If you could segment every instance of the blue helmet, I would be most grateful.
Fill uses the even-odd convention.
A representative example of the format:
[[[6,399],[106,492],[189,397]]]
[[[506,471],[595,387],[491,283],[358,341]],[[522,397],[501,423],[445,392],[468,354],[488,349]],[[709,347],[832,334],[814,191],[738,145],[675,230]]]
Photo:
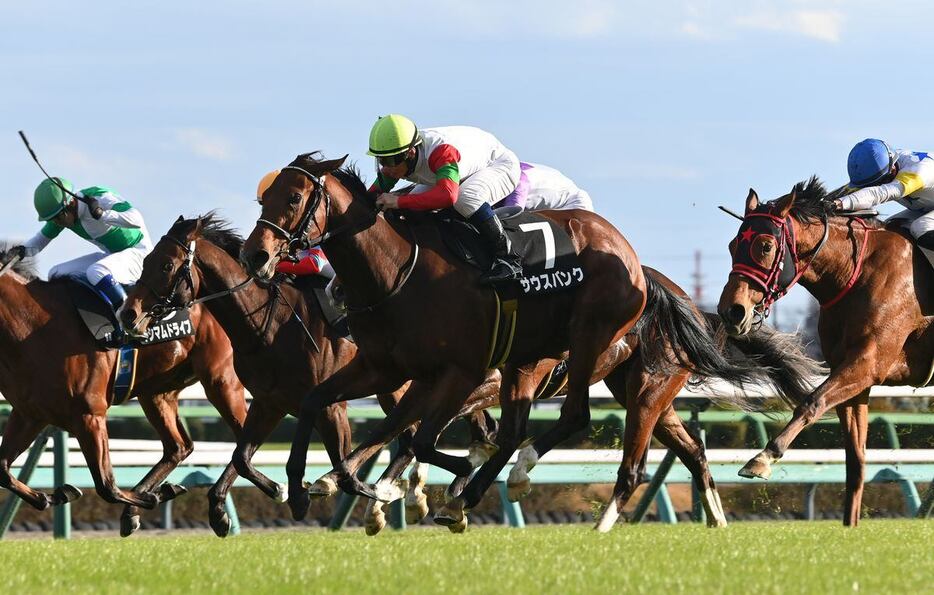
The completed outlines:
[[[850,186],[860,188],[877,184],[889,173],[894,162],[895,155],[883,141],[876,139],[865,139],[855,145],[849,154],[847,164],[850,181]]]

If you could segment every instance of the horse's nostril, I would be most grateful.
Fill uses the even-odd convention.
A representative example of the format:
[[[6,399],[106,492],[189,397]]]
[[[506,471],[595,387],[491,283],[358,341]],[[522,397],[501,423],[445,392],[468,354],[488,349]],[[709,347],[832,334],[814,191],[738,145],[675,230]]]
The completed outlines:
[[[252,268],[257,271],[263,268],[268,262],[270,258],[269,254],[264,250],[257,250],[252,257]]]
[[[743,305],[739,304],[733,304],[728,311],[728,321],[733,324],[738,325],[743,322],[746,316],[746,309]]]

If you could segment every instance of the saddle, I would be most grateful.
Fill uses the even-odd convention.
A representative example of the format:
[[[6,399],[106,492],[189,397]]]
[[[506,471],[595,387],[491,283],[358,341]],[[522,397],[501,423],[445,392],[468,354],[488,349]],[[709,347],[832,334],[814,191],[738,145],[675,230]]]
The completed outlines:
[[[584,279],[584,273],[570,237],[558,224],[536,213],[527,211],[516,212],[508,207],[496,210],[514,250],[521,259],[523,267],[523,276],[519,281],[520,295],[542,295],[571,289],[579,285]],[[493,261],[493,256],[475,228],[452,211],[442,211],[434,215],[435,222],[442,228],[441,235],[445,244],[452,253],[464,262],[481,270],[488,270]]]
[[[119,351],[114,373],[113,394],[112,404],[117,405],[122,404],[130,399],[135,382],[135,376],[138,348],[183,338],[195,334],[188,309],[178,310],[157,321],[150,323],[146,338],[130,340],[122,333],[118,331],[120,327],[110,302],[87,282],[79,277],[71,277],[64,280],[66,291],[81,320],[102,349],[115,349]]]

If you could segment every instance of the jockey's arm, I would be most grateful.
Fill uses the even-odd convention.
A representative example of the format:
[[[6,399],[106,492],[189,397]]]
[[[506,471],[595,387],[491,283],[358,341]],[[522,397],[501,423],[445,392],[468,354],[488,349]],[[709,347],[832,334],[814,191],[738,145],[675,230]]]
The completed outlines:
[[[368,190],[371,193],[379,194],[391,191],[398,181],[399,180],[386,177],[380,172],[378,172],[376,180]]]
[[[458,164],[461,157],[456,148],[451,145],[444,144],[435,149],[429,157],[429,168],[435,175],[435,185],[424,192],[414,193],[399,197],[398,204],[399,208],[415,210],[433,210],[451,207],[455,204],[458,195],[460,178]]]
[[[104,210],[100,220],[105,223],[118,227],[136,229],[144,227],[144,221],[141,213],[129,203],[125,201],[115,202],[108,207],[104,201],[99,201]]]
[[[919,190],[934,187],[934,179],[926,179],[931,177],[926,169],[919,171],[900,171],[892,182],[858,190],[841,199],[841,203],[844,210],[852,211],[868,209],[887,201],[908,197]]]
[[[60,226],[52,221],[47,221],[41,230],[23,244],[26,257],[33,257],[43,250],[52,240],[59,235],[64,228]]]

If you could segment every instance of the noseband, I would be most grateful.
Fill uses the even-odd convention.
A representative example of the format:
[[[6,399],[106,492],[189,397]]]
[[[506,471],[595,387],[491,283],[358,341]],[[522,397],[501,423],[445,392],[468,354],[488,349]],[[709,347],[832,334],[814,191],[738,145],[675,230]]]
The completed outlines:
[[[194,287],[192,275],[192,267],[195,256],[196,241],[192,240],[188,245],[176,238],[165,234],[161,239],[170,241],[178,245],[183,251],[185,255],[184,263],[178,270],[173,280],[170,293],[165,297],[141,280],[139,282],[159,300],[147,312],[150,317],[160,319],[175,311],[188,309],[195,305],[221,297],[235,293],[252,281],[252,277],[248,277],[245,281],[229,289],[183,303],[178,302],[178,294],[183,282],[187,284],[190,293],[194,296]]]
[[[285,252],[289,255],[293,254],[300,249],[307,249],[319,245],[340,231],[332,232],[327,232],[327,219],[330,208],[331,198],[324,185],[324,176],[319,177],[300,167],[290,165],[282,168],[282,170],[295,170],[307,176],[313,183],[313,189],[312,200],[309,200],[303,213],[298,226],[293,233],[267,219],[263,218],[257,219],[257,225],[264,225],[268,227],[287,241]],[[308,236],[315,213],[323,197],[325,201],[325,218],[324,233],[314,240],[310,240]]]
[[[829,224],[827,214],[822,214],[824,232],[821,240],[813,250],[805,265],[799,268],[802,258],[797,252],[792,217],[788,214],[784,219],[769,212],[752,212],[745,215],[736,240],[736,245],[731,273],[742,277],[756,286],[763,292],[763,298],[754,306],[755,324],[761,324],[763,320],[769,316],[772,304],[787,293],[809,268],[828,239],[829,233]],[[758,263],[751,255],[754,238],[760,235],[768,235],[776,238],[777,253],[771,265],[766,267]],[[744,242],[749,244],[749,251],[740,250]]]

